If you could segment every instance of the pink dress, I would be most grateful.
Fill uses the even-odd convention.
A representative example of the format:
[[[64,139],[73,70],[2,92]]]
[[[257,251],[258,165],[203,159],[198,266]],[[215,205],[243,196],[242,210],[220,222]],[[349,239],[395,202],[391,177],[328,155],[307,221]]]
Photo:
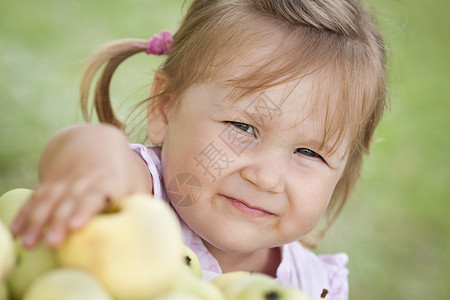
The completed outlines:
[[[281,251],[282,259],[276,273],[276,281],[284,285],[300,288],[304,293],[310,297],[314,297],[319,298],[324,288],[327,289],[328,293],[325,299],[332,300],[348,300],[348,270],[346,266],[349,257],[344,253],[340,253],[327,255],[317,255],[311,251],[303,247],[298,241],[281,246]],[[209,280],[221,274],[222,270],[218,262],[207,249],[198,235],[194,232],[180,219],[185,244],[191,248],[197,255],[201,264],[204,279]],[[154,196],[163,200],[170,204],[162,181],[162,173],[160,157],[160,149],[156,147],[147,147],[137,144],[133,144],[129,147],[145,161],[152,176]]]

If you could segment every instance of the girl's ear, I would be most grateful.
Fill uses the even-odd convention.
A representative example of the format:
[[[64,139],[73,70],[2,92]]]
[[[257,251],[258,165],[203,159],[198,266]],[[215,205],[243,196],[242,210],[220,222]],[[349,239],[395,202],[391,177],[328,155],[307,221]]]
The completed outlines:
[[[163,144],[164,139],[168,123],[168,117],[169,109],[171,105],[171,95],[156,96],[163,91],[167,84],[167,78],[160,72],[156,72],[154,78],[151,90],[150,97],[155,97],[148,102],[147,109],[147,119],[148,123],[147,128],[147,134],[149,139],[154,145]]]

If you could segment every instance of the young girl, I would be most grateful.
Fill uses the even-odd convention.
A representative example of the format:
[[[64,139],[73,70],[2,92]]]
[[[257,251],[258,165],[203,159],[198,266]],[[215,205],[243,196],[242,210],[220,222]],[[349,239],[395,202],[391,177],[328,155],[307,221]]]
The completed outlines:
[[[67,128],[52,138],[42,153],[39,170],[41,184],[17,217],[12,227],[14,234],[23,236],[23,243],[30,248],[43,239],[51,246],[58,246],[70,231],[78,229],[108,204],[130,193],[145,192],[169,202],[180,217],[186,242],[198,255],[206,277],[210,278],[222,273],[237,270],[261,272],[274,276],[281,283],[301,288],[308,296],[319,297],[323,289],[330,291],[326,299],[348,299],[346,254],[316,255],[297,242],[314,243],[312,232],[323,216],[327,221],[327,228],[340,212],[359,175],[363,154],[368,152],[371,139],[385,107],[385,54],[382,40],[372,18],[362,6],[353,0],[284,1],[268,0],[194,0],[173,39],[167,31],[147,41],[137,39],[123,40],[107,45],[94,55],[83,81],[81,98],[84,115],[89,117],[88,96],[96,72],[106,64],[95,90],[94,103],[101,125],[86,124]],[[153,146],[130,145],[122,130],[126,127],[115,116],[111,107],[108,88],[114,70],[126,58],[143,51],[168,56],[156,72],[147,105],[147,135]]]

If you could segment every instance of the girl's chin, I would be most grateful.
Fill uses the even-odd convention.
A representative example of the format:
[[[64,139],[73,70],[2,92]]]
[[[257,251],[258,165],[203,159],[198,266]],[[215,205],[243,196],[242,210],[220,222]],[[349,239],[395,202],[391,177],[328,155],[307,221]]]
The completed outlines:
[[[260,236],[259,234],[259,238],[253,234],[240,234],[242,235],[230,234],[236,231],[227,231],[228,234],[221,234],[223,233],[214,234],[213,231],[201,238],[204,244],[210,252],[214,254],[216,251],[228,253],[239,254],[249,254],[256,251],[261,249],[272,248],[276,247],[281,243],[261,243]]]

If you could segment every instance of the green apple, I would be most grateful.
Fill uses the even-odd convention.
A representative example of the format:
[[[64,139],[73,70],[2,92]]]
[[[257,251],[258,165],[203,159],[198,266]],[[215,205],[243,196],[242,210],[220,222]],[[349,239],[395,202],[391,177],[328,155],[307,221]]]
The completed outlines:
[[[178,278],[176,280],[173,286],[168,290],[161,296],[168,297],[176,297],[173,295],[189,295],[196,298],[194,299],[207,300],[226,300],[220,289],[211,283],[203,280],[196,275],[190,270],[185,268]]]
[[[22,300],[79,300],[83,299],[90,300],[112,300],[113,298],[109,295],[96,278],[87,272],[80,270],[65,268],[58,268],[43,274],[34,281],[27,290]]]
[[[181,258],[183,254],[181,229],[177,217],[171,208],[164,202],[145,194],[135,194],[122,198],[115,209],[95,216],[82,228],[70,234],[62,245],[56,249],[59,262],[63,266],[83,269],[95,275],[116,300],[137,300],[148,299],[160,294],[171,286],[175,278],[180,274],[184,267]]]
[[[11,271],[14,267],[16,254],[15,252],[14,241],[11,233],[9,229],[4,222],[0,220],[0,282],[2,282]]]
[[[7,287],[6,282],[0,282],[0,300],[9,300],[9,292]]]
[[[40,244],[32,249],[26,249],[17,241],[15,242],[17,255],[16,266],[10,274],[7,280],[11,294],[14,299],[21,299],[25,291],[33,280],[42,274],[57,267],[57,262],[55,252],[44,244]]]
[[[15,251],[17,255],[15,266],[7,279],[11,295],[15,299],[21,299],[28,285],[39,275],[56,267],[56,259],[54,251],[43,244],[39,245],[32,249],[27,249],[22,246],[19,240],[15,240]],[[30,197],[33,192],[32,190],[23,188],[17,188],[4,193],[0,198],[0,219],[10,225],[20,209]]]
[[[301,290],[291,287],[283,286],[275,281],[273,277],[260,273],[254,273],[243,271],[235,271],[231,272],[225,273],[214,279],[210,282],[217,286],[221,289],[227,300],[259,300],[257,299],[266,300],[310,300],[314,299],[306,296]]]
[[[30,197],[33,192],[32,190],[24,188],[16,188],[18,189],[13,189],[3,194],[0,198],[0,219],[4,221],[9,227],[13,220],[20,209],[24,204]]]
[[[184,244],[183,247],[184,251],[183,256],[183,261],[186,266],[192,271],[194,275],[200,278],[202,278],[202,271],[199,259],[195,253],[191,248]]]
[[[232,281],[240,279],[247,276],[251,275],[252,273],[245,271],[231,271],[233,272],[222,273],[224,274],[218,276],[211,280],[211,283],[215,285],[220,289],[224,288],[226,285]]]
[[[275,281],[273,277],[259,273],[252,273],[251,275],[242,277],[228,282],[222,289],[223,292],[227,300],[244,300],[248,299],[257,300],[307,300],[308,298],[298,290],[285,287]]]
[[[248,298],[249,299],[259,300],[260,299],[271,299],[272,292],[276,291],[278,288],[278,284],[273,277],[260,273],[252,273],[248,276],[245,276],[228,281],[228,283],[224,284],[221,290],[224,294],[227,300],[232,300],[245,299],[251,296],[254,298]],[[279,298],[273,297],[274,300]]]

